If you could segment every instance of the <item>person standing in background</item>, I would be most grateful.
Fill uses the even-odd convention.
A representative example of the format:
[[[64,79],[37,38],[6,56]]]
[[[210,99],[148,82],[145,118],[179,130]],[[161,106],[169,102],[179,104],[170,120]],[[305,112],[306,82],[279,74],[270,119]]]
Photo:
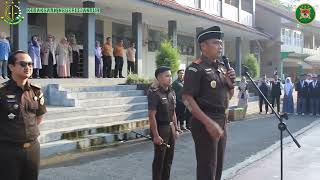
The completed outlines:
[[[43,56],[42,62],[44,74],[45,78],[53,78],[55,74],[55,70],[54,66],[56,65],[56,45],[53,39],[53,37],[52,35],[48,35],[48,38],[46,42],[44,43],[42,48]]]
[[[306,75],[304,74],[302,75],[300,75],[300,80],[296,83],[295,88],[295,89],[297,92],[297,114],[300,115],[304,115],[306,112],[306,104],[308,93],[308,83],[306,81]]]
[[[277,107],[277,112],[280,113],[280,97],[282,93],[281,92],[282,88],[282,84],[279,80],[279,76],[277,74],[275,75],[274,76],[274,81],[271,82],[271,102],[273,109],[275,106],[275,102]]]
[[[115,48],[114,49],[113,54],[115,58],[115,65],[114,78],[118,78],[119,75],[119,78],[124,78],[124,75],[123,77],[122,72],[124,60],[123,61],[124,51],[123,40],[119,40]]]
[[[73,35],[70,40],[70,45],[72,52],[71,51],[72,55],[72,61],[70,69],[71,67],[71,77],[76,78],[74,77],[79,77],[78,75],[78,71],[80,59],[80,53],[79,48],[77,44],[75,36]]]
[[[270,84],[267,80],[267,78],[265,74],[262,78],[260,83],[259,84],[259,88],[263,94],[267,99],[269,98]],[[269,107],[267,101],[264,100],[263,96],[259,94],[259,110],[260,108],[259,114],[263,113],[262,112],[262,106],[264,103],[265,107],[265,111],[267,115]]]
[[[98,78],[103,77],[102,68],[102,51],[100,46],[100,42],[98,41],[96,41],[95,54],[95,76]]]
[[[0,80],[3,79],[8,79],[8,74],[7,70],[8,66],[8,60],[9,54],[11,51],[10,45],[8,40],[6,38],[6,33],[4,32],[0,32]]]
[[[135,72],[135,57],[136,53],[135,44],[136,43],[132,42],[131,41],[130,46],[127,50],[126,54],[127,58],[127,65],[128,75]]]
[[[317,75],[313,75],[313,81],[309,83],[310,91],[310,106],[311,112],[315,117],[319,112],[319,101],[320,95],[319,97],[320,93],[319,95],[320,87],[320,82],[318,82]]]
[[[292,82],[290,77],[287,77],[285,81],[284,90],[283,107],[283,108],[282,112],[285,113],[294,113],[294,109],[293,94],[294,86]]]
[[[103,78],[110,78],[112,77],[111,73],[112,63],[112,56],[113,50],[111,41],[111,37],[107,37],[106,39],[106,43],[104,44],[102,48],[103,60]]]
[[[244,114],[246,114],[248,105],[249,94],[248,91],[248,84],[246,80],[245,76],[243,76],[240,83],[239,84],[239,88],[238,86],[239,92],[238,96],[239,100],[238,103],[238,107],[240,107],[244,109]]]
[[[32,78],[40,78],[40,75],[39,70],[42,69],[41,59],[40,50],[41,48],[39,43],[38,42],[38,36],[34,35],[33,35],[29,44],[28,52],[32,60],[33,64],[33,73]]]
[[[65,38],[62,38],[57,48],[57,73],[59,78],[66,78],[70,76],[70,56],[69,45],[67,41],[67,38],[63,37]]]

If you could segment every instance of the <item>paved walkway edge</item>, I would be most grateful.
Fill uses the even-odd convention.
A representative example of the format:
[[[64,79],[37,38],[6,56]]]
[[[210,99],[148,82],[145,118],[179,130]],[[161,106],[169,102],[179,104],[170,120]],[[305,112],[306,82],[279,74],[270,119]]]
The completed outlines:
[[[260,160],[271,154],[273,152],[278,149],[280,149],[280,140],[268,148],[259,152],[256,154],[250,157],[244,161],[238,164],[233,167],[223,171],[223,178],[221,179],[227,180],[231,179],[236,176],[239,171]],[[319,125],[320,123],[320,119],[317,120],[313,122],[309,125],[303,128],[295,133],[293,133],[293,136],[297,138],[299,136],[303,134],[317,125]],[[283,144],[286,146],[289,144],[294,143],[289,135],[288,137],[284,138]],[[279,136],[280,138],[280,134],[279,132]],[[303,146],[303,144],[300,145]]]

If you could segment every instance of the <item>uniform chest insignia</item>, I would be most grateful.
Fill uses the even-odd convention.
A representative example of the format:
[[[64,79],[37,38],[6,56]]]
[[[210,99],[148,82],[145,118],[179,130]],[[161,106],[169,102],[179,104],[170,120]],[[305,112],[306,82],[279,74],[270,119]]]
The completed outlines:
[[[44,97],[41,97],[40,100],[40,105],[44,105]]]
[[[14,119],[16,115],[15,115],[12,113],[11,112],[8,116],[8,117],[10,120]]]
[[[205,69],[206,72],[209,72],[213,69],[210,68]]]
[[[13,107],[16,111],[19,107],[19,105],[18,104],[14,104]]]
[[[7,95],[7,98],[12,99],[13,99],[17,96],[15,95]]]
[[[39,100],[38,99],[37,95],[36,97],[35,95],[33,99],[35,100],[33,101],[35,101]]]
[[[162,97],[162,100],[166,100],[168,99],[164,97],[163,99]]]
[[[214,81],[210,81],[212,82],[210,84],[212,88],[216,88],[216,81],[212,80]]]
[[[189,67],[188,70],[196,72],[199,71],[197,69],[193,67]]]

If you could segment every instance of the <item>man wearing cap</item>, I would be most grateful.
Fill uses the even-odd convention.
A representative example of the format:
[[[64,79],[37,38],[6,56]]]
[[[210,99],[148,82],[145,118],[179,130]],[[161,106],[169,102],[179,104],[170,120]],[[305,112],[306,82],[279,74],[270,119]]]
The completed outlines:
[[[181,130],[178,129],[175,111],[176,101],[175,92],[171,88],[172,78],[170,68],[162,66],[157,68],[155,72],[156,81],[153,83],[148,91],[148,102],[149,118],[151,131],[151,135],[153,140],[154,146],[154,158],[152,166],[152,180],[170,180],[170,172],[174,154],[175,140],[178,136]],[[171,146],[169,148],[163,145],[165,143]]]
[[[8,81],[0,85],[0,165],[1,179],[6,180],[37,180],[38,178],[40,155],[40,146],[37,138],[39,135],[39,131],[38,126],[42,120],[43,114],[46,114],[46,108],[44,102],[44,97],[39,87],[29,82],[28,79],[32,74],[33,63],[27,52],[21,51],[16,51],[9,57],[8,62],[11,73],[11,79]]]
[[[185,105],[192,114],[191,129],[192,134],[195,144],[197,163],[197,180],[220,180],[222,175],[223,163],[227,135],[226,131],[227,117],[227,110],[230,98],[233,96],[234,88],[235,73],[232,68],[226,72],[220,65],[218,59],[222,52],[222,36],[223,34],[218,26],[214,26],[203,31],[198,34],[197,38],[202,55],[187,68],[185,73],[183,93],[182,97]]]

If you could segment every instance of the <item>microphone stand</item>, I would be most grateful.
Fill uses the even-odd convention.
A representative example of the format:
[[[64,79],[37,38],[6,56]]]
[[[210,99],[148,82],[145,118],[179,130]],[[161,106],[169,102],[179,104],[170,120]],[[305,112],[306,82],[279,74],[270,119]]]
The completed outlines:
[[[286,131],[290,136],[299,149],[301,146],[299,143],[292,134],[288,128],[288,126],[283,122],[283,118],[284,119],[288,120],[288,116],[286,113],[279,115],[271,105],[267,98],[264,95],[254,81],[248,72],[249,67],[243,66],[244,71],[244,75],[245,75],[249,78],[251,82],[254,86],[257,91],[259,92],[260,96],[262,96],[265,101],[263,102],[267,102],[268,105],[279,121],[278,128],[280,132],[280,148],[281,168],[281,180],[283,180],[283,142],[283,132]]]

